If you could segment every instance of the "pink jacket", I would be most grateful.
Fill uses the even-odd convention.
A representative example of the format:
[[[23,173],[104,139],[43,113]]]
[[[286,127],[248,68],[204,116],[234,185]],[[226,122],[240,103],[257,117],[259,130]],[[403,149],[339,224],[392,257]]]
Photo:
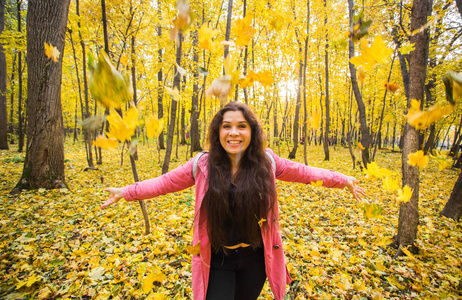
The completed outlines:
[[[192,257],[192,281],[194,300],[205,300],[206,296],[209,278],[209,269],[211,257],[211,248],[208,237],[206,224],[200,224],[198,215],[201,204],[208,187],[207,155],[204,155],[197,164],[195,181],[192,172],[194,158],[170,172],[159,177],[136,183],[124,188],[123,196],[127,201],[142,200],[182,190],[195,185],[196,200],[195,205],[195,215],[193,237],[193,245],[200,243],[200,254]],[[269,212],[267,226],[261,226],[264,249],[265,262],[267,278],[274,296],[278,300],[284,297],[287,284],[292,281],[286,268],[279,225],[278,205],[276,200],[274,209]],[[322,180],[325,187],[334,188],[344,188],[347,182],[347,176],[333,171],[312,167],[286,159],[278,157],[272,150],[266,149],[274,158],[276,165],[275,179],[279,180],[309,184],[313,181]]]

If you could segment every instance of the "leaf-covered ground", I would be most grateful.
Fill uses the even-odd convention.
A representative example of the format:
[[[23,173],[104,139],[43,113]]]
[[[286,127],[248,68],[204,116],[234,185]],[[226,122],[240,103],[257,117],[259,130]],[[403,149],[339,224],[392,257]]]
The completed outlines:
[[[83,171],[86,165],[83,145],[66,143],[66,180],[70,189],[27,191],[15,196],[9,194],[19,179],[22,171],[21,155],[14,151],[0,151],[0,299],[191,299],[191,257],[187,249],[191,246],[194,197],[194,188],[147,201],[152,230],[150,235],[144,236],[144,224],[138,204],[122,201],[104,210],[99,208],[108,195],[102,190],[109,186],[122,186],[134,182],[128,156],[120,166],[120,150],[103,152],[103,163],[97,171]],[[383,208],[381,218],[366,219],[359,203],[346,191],[279,182],[278,189],[284,245],[289,269],[294,281],[288,289],[288,299],[462,299],[462,227],[460,223],[438,216],[449,196],[460,171],[447,169],[439,173],[437,163],[431,162],[421,173],[420,204],[420,220],[417,244],[420,250],[418,255],[393,259],[395,251],[386,246],[397,231],[398,209],[393,195],[383,190],[379,180],[366,180],[359,169],[353,170],[347,149],[331,149],[331,162],[322,162],[324,155],[320,147],[308,146],[308,156],[310,165],[336,170],[358,178],[368,194],[367,199]],[[153,145],[140,145],[137,166],[140,178],[145,179],[160,175],[161,165],[158,153]],[[380,166],[399,172],[401,153],[378,152],[377,162]],[[179,147],[179,159],[174,159],[171,168],[187,160],[185,148]],[[273,299],[267,283],[260,299]],[[287,146],[281,148],[281,156],[287,157]],[[303,161],[301,148],[297,160]]]

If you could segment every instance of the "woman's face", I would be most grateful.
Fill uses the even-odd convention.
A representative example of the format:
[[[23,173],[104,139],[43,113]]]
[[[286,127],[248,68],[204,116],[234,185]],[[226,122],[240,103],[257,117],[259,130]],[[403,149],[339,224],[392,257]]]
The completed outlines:
[[[249,124],[241,111],[227,111],[223,116],[223,120],[221,125],[219,133],[220,137],[220,142],[222,146],[228,154],[232,161],[235,163],[248,147],[251,141],[251,128]]]

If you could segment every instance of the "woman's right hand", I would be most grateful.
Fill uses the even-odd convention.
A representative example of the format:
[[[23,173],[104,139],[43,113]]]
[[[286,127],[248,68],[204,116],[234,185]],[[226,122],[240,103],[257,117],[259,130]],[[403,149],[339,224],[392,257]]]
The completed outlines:
[[[104,208],[110,205],[119,201],[123,196],[122,191],[123,193],[123,188],[116,188],[110,187],[112,188],[107,188],[103,191],[106,191],[110,193],[108,199],[99,207]]]

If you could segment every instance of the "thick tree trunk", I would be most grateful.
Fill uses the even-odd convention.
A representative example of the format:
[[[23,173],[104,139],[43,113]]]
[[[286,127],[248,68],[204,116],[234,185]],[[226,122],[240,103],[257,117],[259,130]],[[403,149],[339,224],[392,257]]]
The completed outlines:
[[[403,254],[401,248],[409,246],[415,251],[413,244],[416,239],[419,219],[418,205],[419,197],[419,170],[417,166],[412,166],[407,163],[409,154],[413,153],[419,150],[419,133],[413,127],[406,123],[405,127],[402,160],[403,186],[408,185],[412,190],[412,196],[409,202],[400,204],[398,227],[398,233],[395,239],[395,244],[399,249],[396,255],[398,256]],[[428,35],[426,29],[424,31],[416,34],[411,37],[411,43],[415,43],[415,50],[411,52],[409,73],[410,77],[409,94],[407,101],[407,107],[410,108],[411,99],[423,100],[425,83],[428,52]],[[427,23],[427,15],[430,8],[429,0],[415,0],[413,4],[411,18],[411,31],[413,32],[423,26]]]
[[[451,218],[457,221],[459,221],[462,214],[462,173],[460,173],[457,181],[454,186],[453,190],[448,201],[443,209],[440,214],[446,217]]]
[[[202,151],[202,148],[200,144],[200,138],[199,125],[198,121],[200,112],[198,108],[199,104],[199,75],[198,68],[196,67],[193,72],[193,91],[191,103],[190,129],[191,153],[191,157],[195,151]],[[194,65],[199,67],[199,57],[198,36],[198,32],[199,31],[195,30],[192,35],[193,45],[193,59]]]
[[[8,141],[7,107],[6,88],[7,77],[6,64],[6,58],[2,44],[0,44],[0,149],[5,150],[9,150]],[[0,35],[4,29],[4,22],[5,0],[0,0]]]
[[[349,63],[349,67],[351,76],[351,80],[353,91],[357,104],[359,112],[360,125],[361,137],[361,144],[365,148],[361,150],[362,157],[362,161],[365,168],[367,168],[367,164],[370,163],[370,157],[369,148],[371,143],[371,139],[370,132],[367,122],[366,110],[365,105],[362,98],[357,81],[356,70],[353,64]],[[353,0],[348,0],[349,9],[350,27],[353,19],[353,7],[354,5]],[[349,44],[349,58],[351,59],[354,55],[354,43],[350,39]]]
[[[65,187],[63,133],[63,124],[61,104],[61,89],[62,61],[65,39],[65,34],[70,0],[33,0],[28,2],[27,27],[28,98],[27,105],[28,118],[27,137],[27,147],[23,173],[14,190],[44,188],[60,188]],[[61,53],[58,62],[54,62],[44,55],[44,42],[49,43],[57,48]]]
[[[172,98],[171,103],[170,116],[170,120],[168,128],[167,145],[164,161],[162,169],[162,175],[168,172],[172,149],[173,147],[173,140],[175,128],[175,123],[177,111],[177,101]],[[178,37],[178,42],[176,54],[176,64],[181,67],[182,44],[183,36],[182,32],[179,32]],[[180,90],[180,86],[181,76],[177,69],[175,65],[175,74],[173,84],[173,88]]]
[[[22,81],[22,53],[20,50],[18,53],[18,152],[22,152],[24,145],[24,125],[23,127],[24,120],[22,110],[23,103],[22,102],[22,94],[23,90]],[[22,0],[17,0],[17,5],[18,27],[18,32],[20,33],[22,32],[21,25],[22,25],[21,8]]]

